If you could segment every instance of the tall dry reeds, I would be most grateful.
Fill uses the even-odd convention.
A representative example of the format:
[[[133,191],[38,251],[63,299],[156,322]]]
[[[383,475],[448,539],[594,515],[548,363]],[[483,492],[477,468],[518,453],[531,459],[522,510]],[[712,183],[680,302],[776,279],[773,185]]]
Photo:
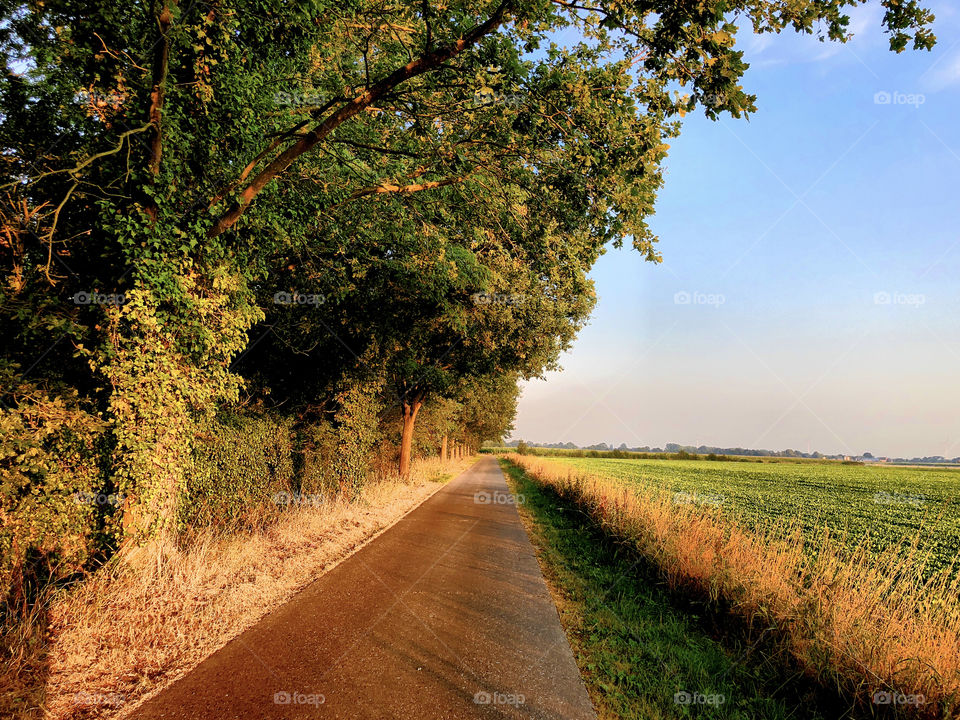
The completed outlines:
[[[877,555],[864,545],[840,540],[824,530],[818,538],[804,538],[798,528],[772,524],[767,528],[747,530],[712,508],[674,503],[669,493],[656,493],[601,476],[583,473],[542,458],[510,454],[509,459],[524,469],[535,482],[550,488],[582,510],[606,532],[624,542],[656,566],[671,586],[709,595],[752,624],[764,623],[808,673],[864,704],[897,705],[897,712],[923,717],[960,717],[960,578],[945,570],[927,579],[915,543],[893,547]]]

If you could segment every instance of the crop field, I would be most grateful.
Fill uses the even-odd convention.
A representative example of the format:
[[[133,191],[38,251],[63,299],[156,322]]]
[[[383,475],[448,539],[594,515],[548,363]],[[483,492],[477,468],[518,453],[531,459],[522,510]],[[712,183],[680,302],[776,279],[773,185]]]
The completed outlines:
[[[960,470],[808,463],[778,463],[764,464],[704,461],[619,459],[556,457],[549,460],[586,472],[613,478],[656,492],[669,492],[675,502],[716,508],[718,512],[727,513],[749,528],[778,522],[799,524],[809,540],[826,527],[853,546],[865,542],[876,552],[896,543],[916,540],[920,552],[929,556],[926,572],[931,573],[960,563]]]

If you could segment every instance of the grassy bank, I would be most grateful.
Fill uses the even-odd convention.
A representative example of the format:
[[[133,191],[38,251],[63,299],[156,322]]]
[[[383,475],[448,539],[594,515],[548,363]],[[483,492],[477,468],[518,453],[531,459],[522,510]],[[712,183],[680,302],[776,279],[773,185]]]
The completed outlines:
[[[277,522],[254,532],[227,534],[198,534],[186,548],[161,547],[139,558],[136,564],[113,562],[48,600],[46,637],[42,651],[34,653],[29,662],[5,666],[2,679],[4,695],[0,717],[69,719],[124,716],[129,708],[182,675],[217,648],[262,617],[438,489],[442,483],[469,466],[471,457],[443,465],[436,459],[417,463],[410,481],[382,480],[368,485],[353,499],[333,499],[317,504],[293,501]]]
[[[940,576],[925,581],[918,578],[915,555],[893,551],[876,555],[863,548],[856,552],[840,551],[828,536],[822,537],[816,558],[805,552],[803,537],[785,539],[775,534],[745,529],[707,507],[676,504],[669,495],[645,494],[641,488],[578,471],[558,461],[514,455],[510,460],[522,466],[539,486],[554,492],[610,538],[651,565],[668,588],[701,600],[752,628],[766,631],[771,644],[820,686],[837,688],[853,707],[882,715],[888,712],[923,717],[956,717],[960,685],[960,606],[957,581]]]

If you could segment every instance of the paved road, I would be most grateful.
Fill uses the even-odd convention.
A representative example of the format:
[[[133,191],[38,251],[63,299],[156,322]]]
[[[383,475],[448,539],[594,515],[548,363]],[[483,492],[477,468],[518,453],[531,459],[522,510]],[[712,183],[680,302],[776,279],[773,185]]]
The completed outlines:
[[[483,458],[401,521],[196,667],[193,671],[135,711],[131,717],[140,719],[303,718],[555,718],[596,719],[550,596],[500,470],[494,458]]]

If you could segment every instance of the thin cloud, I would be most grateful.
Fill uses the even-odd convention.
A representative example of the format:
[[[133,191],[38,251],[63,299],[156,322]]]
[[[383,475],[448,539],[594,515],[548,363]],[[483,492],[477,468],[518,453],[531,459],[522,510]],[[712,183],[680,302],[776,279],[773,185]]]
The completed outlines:
[[[933,66],[923,77],[925,89],[936,91],[960,84],[960,50],[956,50],[946,55]]]

